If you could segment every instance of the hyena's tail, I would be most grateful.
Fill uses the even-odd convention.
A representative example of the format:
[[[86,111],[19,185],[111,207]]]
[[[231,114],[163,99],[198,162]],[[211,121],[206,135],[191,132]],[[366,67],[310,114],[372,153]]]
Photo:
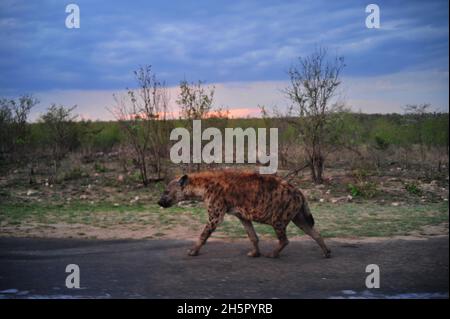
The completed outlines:
[[[303,198],[303,204],[300,212],[303,216],[305,220],[309,226],[313,227],[315,223],[315,221],[312,215],[307,202],[305,198]]]

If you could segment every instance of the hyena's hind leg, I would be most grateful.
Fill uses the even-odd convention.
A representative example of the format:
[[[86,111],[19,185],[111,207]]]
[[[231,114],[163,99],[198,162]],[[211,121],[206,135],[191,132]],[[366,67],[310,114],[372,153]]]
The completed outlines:
[[[253,245],[253,249],[247,254],[250,257],[259,257],[260,253],[258,244],[259,240],[257,235],[254,229],[252,222],[248,220],[241,218],[239,218],[245,229],[249,238]]]
[[[315,240],[321,248],[326,258],[330,258],[331,256],[331,251],[326,245],[322,237],[318,231],[313,227],[315,226],[310,224],[312,223],[309,221],[313,219],[312,218],[307,220],[302,214],[303,213],[298,213],[292,220],[296,226],[303,230],[304,232]]]
[[[270,253],[265,255],[266,257],[275,258],[279,257],[280,252],[287,246],[289,242],[286,233],[286,225],[281,223],[277,223],[274,225],[272,225],[274,229],[279,242],[278,241],[278,246],[271,252]]]

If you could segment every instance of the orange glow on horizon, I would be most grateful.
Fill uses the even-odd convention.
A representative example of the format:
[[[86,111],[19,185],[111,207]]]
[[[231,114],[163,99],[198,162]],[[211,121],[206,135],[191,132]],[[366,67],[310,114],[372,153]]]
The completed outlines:
[[[226,109],[219,111],[214,111],[210,112],[208,118],[213,118],[219,116],[223,116],[229,118],[237,118],[256,117],[260,117],[261,113],[259,108],[234,108],[232,109]],[[165,118],[169,120],[170,119],[175,119],[181,117],[180,111],[167,111],[164,116],[163,112],[156,113],[153,119],[160,120]],[[143,114],[127,114],[126,116],[128,120],[137,119],[144,119],[147,117]],[[86,119],[90,118],[88,114],[83,114],[82,118]]]

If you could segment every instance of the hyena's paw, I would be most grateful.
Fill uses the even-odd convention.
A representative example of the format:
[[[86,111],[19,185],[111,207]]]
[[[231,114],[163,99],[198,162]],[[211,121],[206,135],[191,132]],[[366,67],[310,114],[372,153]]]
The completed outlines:
[[[193,248],[194,249],[189,249],[188,251],[188,255],[191,256],[197,256],[199,252],[197,249]]]
[[[264,254],[265,257],[270,258],[277,258],[279,257],[279,253],[275,252],[272,252]]]
[[[253,251],[251,251],[246,255],[249,257],[260,257],[261,255],[259,251],[251,250]]]
[[[331,250],[327,250],[324,254],[324,257],[327,258],[331,258]]]

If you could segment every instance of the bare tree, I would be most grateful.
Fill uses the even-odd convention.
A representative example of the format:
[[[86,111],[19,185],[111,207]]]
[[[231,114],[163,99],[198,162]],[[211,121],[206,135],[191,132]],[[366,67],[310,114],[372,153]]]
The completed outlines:
[[[0,162],[6,159],[8,159],[14,162],[27,162],[29,169],[29,181],[31,185],[34,181],[34,167],[33,162],[34,154],[31,150],[33,145],[31,143],[31,135],[30,126],[27,122],[31,109],[40,102],[31,95],[24,94],[17,99],[8,99],[4,98],[0,99]]]
[[[212,109],[215,87],[202,87],[203,84],[200,80],[196,83],[189,83],[185,80],[180,82],[180,93],[177,102],[181,109],[181,117],[190,120],[204,119],[208,117]]]
[[[25,147],[28,142],[29,134],[29,127],[27,124],[27,120],[31,110],[35,105],[40,102],[31,95],[24,95],[16,99],[8,99],[4,98],[0,99],[0,153],[3,154],[10,153],[15,160],[20,159],[23,155]]]
[[[431,105],[427,103],[423,103],[425,104],[410,104],[406,105],[403,109],[406,114],[413,114],[415,115],[422,116],[431,111]]]
[[[319,48],[312,55],[298,58],[298,65],[291,67],[288,73],[290,78],[290,86],[286,88],[285,92],[292,103],[287,115],[291,122],[295,123],[299,131],[302,144],[303,143],[307,156],[307,163],[310,168],[312,178],[315,183],[322,183],[324,166],[328,146],[333,146],[337,141],[334,131],[337,117],[336,114],[343,110],[343,105],[336,102],[337,90],[341,82],[340,77],[341,71],[345,66],[343,57],[336,56],[334,59],[329,59],[327,55],[327,50],[323,48]]]
[[[213,103],[215,88],[213,87],[204,87],[203,82],[199,81],[196,83],[190,83],[185,80],[180,82],[180,93],[176,102],[180,107],[182,118],[187,120],[187,128],[192,134],[192,120],[200,120],[205,119],[213,115],[211,112]],[[227,117],[228,113],[223,113],[222,110],[218,110],[216,116],[220,117]],[[200,164],[196,164],[197,171],[200,171]],[[191,170],[191,164],[188,165],[188,170]]]
[[[156,180],[161,180],[163,159],[166,155],[167,151],[167,119],[169,96],[164,82],[160,82],[152,71],[150,65],[138,68],[134,73],[138,86],[136,89],[128,89],[127,94],[123,96],[118,96],[114,95],[116,105],[111,111],[120,124],[122,129],[131,145],[134,152],[136,162],[139,168],[141,180],[144,186],[148,185],[150,181],[149,174],[149,168],[152,167],[156,176]]]

